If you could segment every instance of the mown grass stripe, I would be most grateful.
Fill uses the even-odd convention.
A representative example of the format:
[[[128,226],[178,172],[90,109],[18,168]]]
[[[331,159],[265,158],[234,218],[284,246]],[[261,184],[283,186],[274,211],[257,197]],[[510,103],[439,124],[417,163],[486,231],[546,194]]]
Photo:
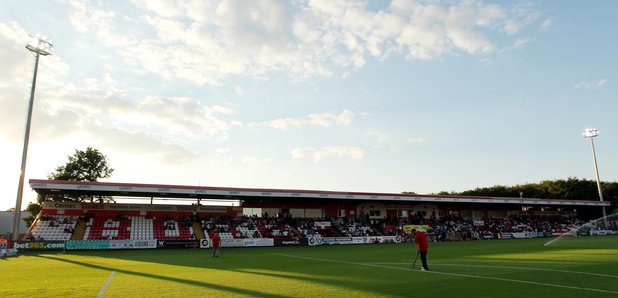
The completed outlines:
[[[470,267],[488,268],[507,269],[525,270],[536,271],[541,271],[554,272],[574,274],[578,274],[595,276],[602,277],[614,278],[618,278],[618,276],[605,274],[587,272],[579,271],[566,270],[552,269],[541,268],[527,267],[503,266],[491,265],[485,265],[463,264],[458,264],[438,263],[434,264],[434,266],[447,266]]]
[[[432,270],[422,272],[422,274],[434,274],[473,278],[501,281],[519,283],[552,287],[578,290],[614,294],[618,294],[618,292],[600,289],[582,287],[570,286],[555,284],[522,280],[502,278],[465,274],[442,272]],[[308,257],[299,256],[284,254],[274,254],[277,255],[286,257],[321,261],[363,266],[384,268],[400,270],[421,272],[421,271],[414,269],[381,265],[368,263],[361,263],[344,261],[327,259]]]
[[[502,269],[528,270],[529,271],[542,271],[563,273],[576,274],[595,276],[601,277],[614,278],[618,278],[618,276],[605,274],[588,272],[580,271],[566,270],[554,269],[538,268],[532,267],[510,266],[487,265],[465,264],[441,263],[436,262],[432,262],[431,265],[434,266],[443,266],[466,267],[491,268]],[[370,264],[396,265],[408,265],[411,263],[401,262],[374,262]]]

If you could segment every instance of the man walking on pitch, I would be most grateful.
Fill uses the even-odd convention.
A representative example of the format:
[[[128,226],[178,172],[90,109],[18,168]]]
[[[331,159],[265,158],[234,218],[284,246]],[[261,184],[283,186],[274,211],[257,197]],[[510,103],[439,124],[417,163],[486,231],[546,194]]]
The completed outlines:
[[[427,263],[428,242],[426,233],[422,230],[420,230],[412,229],[412,231],[417,248],[417,254],[419,254],[421,258],[422,266],[421,271],[424,271],[429,270]]]
[[[221,245],[221,239],[218,233],[218,232],[215,231],[213,234],[211,241],[212,241],[213,251],[213,257],[219,257],[221,250],[220,243]]]

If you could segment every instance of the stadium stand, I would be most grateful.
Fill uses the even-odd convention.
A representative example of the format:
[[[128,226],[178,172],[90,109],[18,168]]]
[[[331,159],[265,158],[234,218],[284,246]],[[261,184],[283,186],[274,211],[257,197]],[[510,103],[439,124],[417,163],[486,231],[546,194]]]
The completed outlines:
[[[75,245],[88,245],[77,240],[118,240],[113,242],[120,247],[127,244],[150,248],[157,239],[156,246],[196,246],[208,246],[208,241],[216,230],[230,246],[249,244],[257,246],[278,245],[304,245],[367,243],[369,238],[401,241],[414,226],[426,229],[429,241],[450,241],[554,236],[568,233],[598,217],[599,207],[609,206],[607,202],[583,200],[551,200],[547,199],[426,195],[297,190],[231,188],[75,181],[64,181],[32,179],[29,184],[42,197],[62,194],[72,196],[89,196],[94,199],[89,202],[67,202],[45,201],[41,212],[25,236],[30,240],[75,240]],[[102,196],[124,196],[149,199],[150,203],[103,203]],[[233,200],[240,205],[224,206],[208,205],[211,200]],[[172,205],[170,199],[192,199],[192,204]],[[162,199],[168,202],[156,205],[155,200]],[[609,228],[617,230],[615,219]]]
[[[153,221],[154,226],[153,230],[154,234],[154,239],[165,240],[190,240],[194,234],[192,230],[192,225],[179,225],[178,221],[175,217],[167,216],[163,218],[154,218]]]
[[[125,240],[130,239],[131,231],[131,220],[127,217],[123,215],[119,215],[114,218],[98,216],[93,217],[89,219],[84,237],[84,240]]]
[[[144,216],[131,216],[131,227],[130,240],[150,240],[154,239],[153,219],[149,218],[145,218]]]
[[[31,233],[33,240],[69,240],[75,228],[77,222],[78,216],[73,216],[45,215],[47,216],[42,216],[34,228]]]
[[[30,229],[28,240],[64,241],[70,240],[209,240],[215,231],[219,233],[222,240],[271,238],[275,239],[341,237],[406,236],[406,227],[413,225],[421,225],[427,228],[427,233],[430,241],[455,241],[511,238],[515,234],[536,233],[559,234],[568,232],[587,223],[573,216],[555,215],[556,216],[520,214],[511,214],[505,217],[487,217],[473,219],[457,215],[437,216],[424,216],[420,214],[412,214],[406,217],[390,216],[380,219],[370,219],[364,216],[297,218],[287,215],[277,214],[273,217],[263,216],[245,216],[238,214],[234,217],[232,212],[221,212],[213,214],[183,211],[183,207],[174,207],[182,210],[169,212],[151,211],[142,212],[130,210],[64,210],[73,214],[53,214],[54,210],[44,210]],[[617,229],[616,222],[611,222],[613,230]]]

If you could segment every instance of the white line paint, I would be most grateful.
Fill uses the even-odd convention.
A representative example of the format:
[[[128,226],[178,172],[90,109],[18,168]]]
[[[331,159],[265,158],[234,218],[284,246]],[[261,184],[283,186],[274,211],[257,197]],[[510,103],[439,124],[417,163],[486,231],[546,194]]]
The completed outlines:
[[[480,259],[480,260],[488,262],[497,263],[515,263],[522,264],[520,263],[539,264],[573,264],[578,262],[576,261],[548,261],[528,260],[512,260],[492,259]]]
[[[432,270],[422,272],[422,274],[434,274],[454,276],[501,281],[519,283],[543,286],[578,290],[585,291],[605,293],[618,294],[618,291],[613,291],[598,289],[554,284],[530,281],[513,279],[502,278],[482,276],[477,275],[465,274],[442,272]],[[326,259],[307,257],[297,256],[285,254],[274,254],[276,255],[294,258],[313,260],[318,261],[338,263],[354,265],[373,267],[392,269],[408,271],[415,271],[421,273],[421,271],[409,268],[387,266],[383,265],[367,263],[360,263]]]
[[[537,268],[533,267],[524,267],[489,265],[462,264],[455,264],[443,263],[431,262],[432,266],[446,266],[469,267],[487,268],[508,269],[522,270],[537,271],[541,271],[554,272],[574,274],[587,275],[602,277],[613,278],[618,278],[618,276],[605,274],[587,272],[579,271],[563,270],[555,269]],[[376,262],[371,264],[409,265],[411,263],[401,262]]]
[[[107,288],[111,282],[112,279],[115,274],[116,271],[112,271],[110,275],[103,286],[100,290],[97,296],[97,298],[102,298]]]
[[[596,273],[577,271],[566,270],[552,269],[539,268],[529,267],[518,267],[508,266],[486,265],[476,265],[456,264],[452,264],[438,263],[433,265],[442,266],[448,266],[471,267],[490,268],[511,269],[522,270],[539,271],[556,272],[563,273],[576,274],[596,276],[603,277],[614,278],[618,278],[618,276]]]

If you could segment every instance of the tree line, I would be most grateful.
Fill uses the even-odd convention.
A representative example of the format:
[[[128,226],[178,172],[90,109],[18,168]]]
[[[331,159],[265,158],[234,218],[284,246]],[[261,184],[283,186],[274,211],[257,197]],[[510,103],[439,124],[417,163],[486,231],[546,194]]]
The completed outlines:
[[[513,186],[497,185],[489,187],[479,187],[471,190],[467,190],[460,192],[450,191],[441,191],[435,195],[479,196],[502,197],[517,197],[546,199],[569,200],[588,200],[592,201],[600,199],[598,192],[597,184],[595,180],[581,179],[574,177],[570,177],[566,179],[546,180],[536,183],[530,183],[517,185]],[[618,182],[601,182],[604,201],[611,202],[613,209],[618,203]],[[413,192],[403,192],[407,194]]]
[[[547,180],[536,183],[530,183],[512,186],[497,185],[490,187],[480,187],[472,190],[468,190],[460,192],[440,192],[439,194],[450,195],[477,196],[517,197],[551,199],[574,200],[599,200],[598,190],[596,181],[570,177],[566,179]],[[618,182],[601,182],[604,200],[614,203],[618,202]]]

